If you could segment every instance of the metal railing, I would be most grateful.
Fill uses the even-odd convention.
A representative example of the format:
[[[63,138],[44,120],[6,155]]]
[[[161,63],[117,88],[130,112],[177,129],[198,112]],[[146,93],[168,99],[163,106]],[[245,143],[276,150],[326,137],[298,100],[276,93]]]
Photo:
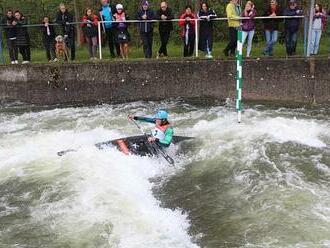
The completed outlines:
[[[268,16],[257,16],[253,18],[253,20],[276,19],[305,19],[304,26],[304,55],[309,56],[309,49],[308,49],[311,38],[311,35],[309,30],[311,25],[310,22],[313,19],[308,16],[302,15],[300,16],[276,16],[272,17]],[[176,22],[185,21],[185,19],[158,20],[154,19],[155,20],[137,20],[115,21],[98,21],[97,27],[98,31],[99,49],[99,58],[101,59],[103,58],[102,53],[102,29],[101,25],[105,23],[144,23],[148,22],[152,23],[167,22]],[[198,44],[199,42],[199,22],[204,20],[196,18],[197,19],[190,19],[195,22],[195,57],[199,56]],[[222,21],[227,21],[230,19],[226,17],[218,17],[219,18],[210,19],[215,22]],[[40,27],[44,26],[44,24],[29,24],[22,27]],[[88,22],[70,22],[65,25],[76,25],[85,24]],[[239,18],[231,18],[231,20],[240,20],[238,21],[252,19],[248,17],[241,17]],[[51,23],[48,25],[58,26],[62,26],[62,24],[55,23]],[[0,44],[0,63],[1,61],[2,47]],[[0,24],[0,28],[4,25]],[[309,17],[309,22],[307,21]]]

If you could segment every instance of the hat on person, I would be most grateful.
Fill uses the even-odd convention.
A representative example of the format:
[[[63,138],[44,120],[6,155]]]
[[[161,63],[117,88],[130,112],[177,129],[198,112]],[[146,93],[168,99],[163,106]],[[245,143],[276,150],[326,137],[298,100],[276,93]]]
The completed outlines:
[[[289,4],[297,3],[296,2],[296,0],[289,0]]]
[[[116,6],[116,10],[123,10],[124,9],[122,4],[117,4]]]
[[[149,6],[149,2],[145,0],[143,1],[142,2],[142,6]]]
[[[164,120],[168,119],[168,112],[164,110],[159,110],[154,117],[156,119],[163,119],[161,120],[166,119]]]

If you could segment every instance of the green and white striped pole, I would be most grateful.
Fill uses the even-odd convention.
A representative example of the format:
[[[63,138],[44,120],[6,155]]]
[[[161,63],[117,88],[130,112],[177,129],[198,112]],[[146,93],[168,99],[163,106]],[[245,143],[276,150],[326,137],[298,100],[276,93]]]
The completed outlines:
[[[243,52],[242,35],[242,31],[240,30],[239,29],[238,34],[237,50],[236,57],[237,66],[236,85],[236,108],[238,116],[237,115],[238,121],[239,124],[241,122],[242,102],[242,89],[243,81],[242,76],[243,56]]]

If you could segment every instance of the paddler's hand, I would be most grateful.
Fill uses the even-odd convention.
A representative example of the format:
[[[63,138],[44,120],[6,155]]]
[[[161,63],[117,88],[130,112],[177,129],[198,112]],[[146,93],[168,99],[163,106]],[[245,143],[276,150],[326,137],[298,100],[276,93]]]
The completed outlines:
[[[148,142],[152,143],[156,141],[156,138],[154,137],[149,137],[148,140]]]
[[[134,116],[132,115],[128,115],[128,119],[133,120],[134,120]]]

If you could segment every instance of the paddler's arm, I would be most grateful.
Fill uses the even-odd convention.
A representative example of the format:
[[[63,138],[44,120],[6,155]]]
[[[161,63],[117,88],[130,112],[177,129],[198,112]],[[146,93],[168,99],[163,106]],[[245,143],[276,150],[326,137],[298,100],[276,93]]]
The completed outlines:
[[[159,143],[163,145],[168,146],[170,145],[172,141],[173,135],[174,132],[172,127],[168,128],[165,132],[165,138],[162,140],[158,140]]]
[[[144,122],[151,123],[155,124],[156,122],[154,118],[146,117],[134,116],[133,119],[139,121]]]

